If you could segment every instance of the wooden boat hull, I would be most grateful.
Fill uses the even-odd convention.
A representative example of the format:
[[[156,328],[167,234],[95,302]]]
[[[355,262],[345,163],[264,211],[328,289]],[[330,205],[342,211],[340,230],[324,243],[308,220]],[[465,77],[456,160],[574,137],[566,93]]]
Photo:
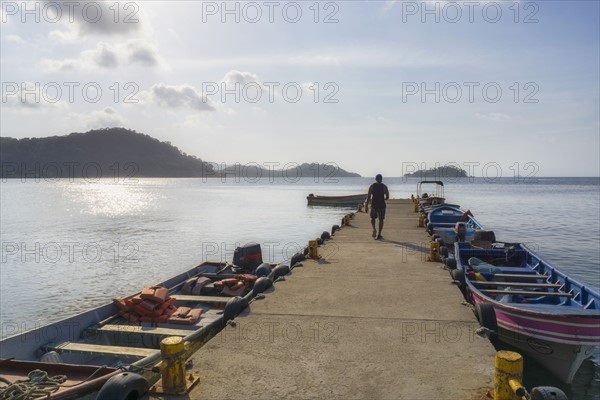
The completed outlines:
[[[515,310],[504,307],[500,304],[494,303],[494,309],[498,326],[498,335],[499,339],[533,358],[546,369],[563,382],[571,383],[575,374],[585,359],[591,357],[596,347],[600,342],[600,318],[594,318],[552,316],[542,315],[524,310]],[[474,302],[486,302],[485,298],[475,296]]]
[[[466,275],[471,270],[467,260],[471,257],[504,260],[502,266],[494,267],[491,278],[481,281],[465,278],[463,289],[466,297],[474,305],[490,303],[493,307],[495,329],[499,340],[512,346],[535,359],[550,372],[562,381],[570,383],[584,360],[592,355],[594,348],[600,344],[600,293],[590,289],[556,269],[523,245],[515,244],[505,249],[474,249],[467,243],[455,243],[455,250],[458,268]],[[509,273],[510,278],[495,278]]]
[[[344,207],[357,207],[358,204],[363,204],[366,200],[368,194],[356,194],[358,195],[340,196],[317,196],[311,195],[307,196],[307,201],[309,206],[321,206]]]
[[[0,359],[0,376],[9,381],[14,382],[18,380],[26,380],[29,372],[38,369],[47,372],[50,377],[58,375],[66,375],[68,379],[64,383],[64,387],[59,388],[57,391],[51,394],[50,398],[54,400],[62,400],[79,398],[83,394],[99,390],[106,381],[122,371],[120,369],[103,366],[98,367],[86,365],[56,364],[41,362],[22,361],[9,359]]]
[[[96,391],[105,381],[118,372],[114,367],[123,365],[144,376],[150,385],[158,380],[159,374],[149,369],[160,361],[160,339],[169,336],[178,336],[184,338],[189,355],[194,352],[223,327],[229,319],[233,318],[256,293],[253,289],[245,293],[245,297],[208,296],[183,294],[179,292],[189,278],[202,276],[213,281],[235,276],[230,265],[206,262],[157,285],[167,288],[177,304],[194,309],[203,309],[198,321],[184,325],[173,322],[128,322],[113,302],[60,321],[25,332],[19,332],[18,327],[13,327],[11,336],[0,341],[0,369],[2,375],[21,374],[19,367],[30,366],[46,370],[50,368],[58,374],[73,374],[69,379],[75,380],[89,369],[96,370],[100,368],[106,372],[93,380],[77,386],[74,390],[66,393],[62,390],[51,395],[50,399],[73,398]],[[57,358],[54,365],[37,361],[41,355],[52,351],[59,353],[52,355]],[[12,329],[5,329],[3,333],[8,334]],[[9,362],[1,359],[14,359]],[[113,367],[106,369],[106,365]]]

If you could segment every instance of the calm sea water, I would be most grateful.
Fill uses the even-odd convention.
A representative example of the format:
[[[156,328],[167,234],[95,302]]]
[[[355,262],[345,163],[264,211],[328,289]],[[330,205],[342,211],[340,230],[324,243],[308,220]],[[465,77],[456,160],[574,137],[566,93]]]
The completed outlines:
[[[1,246],[0,279],[0,321],[3,336],[16,328],[28,329],[60,319],[107,302],[113,297],[130,293],[194,266],[204,260],[230,260],[235,246],[252,241],[262,243],[265,260],[276,262],[286,260],[307,242],[340,221],[345,210],[306,206],[306,194],[345,194],[365,192],[372,180],[366,178],[324,179],[304,178],[296,182],[282,179],[253,181],[228,178],[224,183],[220,180],[186,179],[144,179],[117,181],[109,179],[93,182],[84,180],[36,181],[9,180],[0,184],[0,236]],[[494,230],[499,240],[524,242],[564,271],[591,286],[600,289],[600,178],[538,178],[534,181],[528,180],[502,179],[496,182],[463,178],[452,182],[446,181],[445,196],[449,201],[471,210],[484,227]],[[582,367],[574,384],[567,389],[572,399],[600,399],[600,351]],[[417,179],[390,178],[385,180],[394,198],[406,198],[415,192]],[[557,384],[541,371],[533,368],[526,378],[530,385]]]

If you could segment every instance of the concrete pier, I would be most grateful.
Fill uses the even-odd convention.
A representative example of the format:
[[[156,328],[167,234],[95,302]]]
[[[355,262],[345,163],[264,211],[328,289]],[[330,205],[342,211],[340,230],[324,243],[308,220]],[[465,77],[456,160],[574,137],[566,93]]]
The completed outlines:
[[[331,241],[320,247],[321,261],[307,260],[263,297],[252,302],[248,310],[235,319],[235,324],[226,328],[193,356],[193,371],[200,376],[200,382],[188,396],[193,399],[481,399],[492,385],[494,366],[494,349],[488,341],[475,335],[478,324],[471,310],[462,304],[462,296],[440,263],[426,262],[429,238],[422,228],[417,228],[418,219],[410,200],[392,200],[388,204],[382,242],[371,238],[370,218],[364,213],[358,213],[348,226],[337,232]]]

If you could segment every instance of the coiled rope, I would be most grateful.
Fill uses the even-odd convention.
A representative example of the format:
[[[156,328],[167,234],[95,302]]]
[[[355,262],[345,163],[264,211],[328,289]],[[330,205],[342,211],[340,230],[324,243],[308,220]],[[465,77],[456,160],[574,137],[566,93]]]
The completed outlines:
[[[49,377],[47,372],[37,369],[30,372],[27,380],[16,381],[4,387],[0,387],[0,400],[29,400],[44,397],[49,397],[50,394],[58,390],[61,384],[65,382],[68,376],[64,375],[57,375],[53,377]]]

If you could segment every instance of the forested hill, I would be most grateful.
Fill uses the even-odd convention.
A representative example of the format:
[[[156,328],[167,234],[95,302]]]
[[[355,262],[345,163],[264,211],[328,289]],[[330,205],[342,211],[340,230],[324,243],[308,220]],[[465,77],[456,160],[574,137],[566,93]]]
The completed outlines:
[[[202,176],[203,172],[212,172],[212,168],[197,157],[185,154],[176,147],[167,142],[162,142],[147,135],[123,128],[110,128],[80,133],[74,133],[64,136],[16,139],[0,137],[0,154],[3,178],[40,176],[45,177],[82,178],[126,176],[149,177],[189,177]]]
[[[201,177],[214,178],[223,177],[230,178],[236,175],[242,175],[272,177],[309,177],[316,176],[335,177],[360,176],[337,167],[333,171],[330,166],[319,164],[292,164],[294,171],[266,170],[258,170],[252,166],[248,167],[227,168],[221,172],[220,164],[208,162],[183,152],[168,142],[162,142],[148,135],[123,128],[107,128],[83,133],[73,133],[63,136],[18,139],[7,137],[0,137],[0,169],[2,179],[11,178],[89,178],[176,177]]]

